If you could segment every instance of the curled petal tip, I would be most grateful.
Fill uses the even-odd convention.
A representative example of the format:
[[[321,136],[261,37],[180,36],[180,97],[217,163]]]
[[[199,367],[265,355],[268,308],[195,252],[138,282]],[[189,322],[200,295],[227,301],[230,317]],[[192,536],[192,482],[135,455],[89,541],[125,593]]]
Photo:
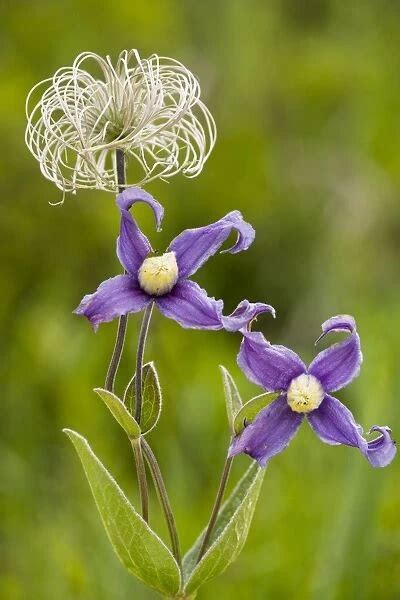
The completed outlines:
[[[161,225],[164,214],[164,208],[156,199],[147,192],[139,187],[134,186],[125,189],[124,191],[117,195],[116,202],[120,209],[128,211],[132,206],[134,204],[138,202],[143,202],[149,205],[153,211],[155,218],[157,231],[161,231]]]
[[[386,426],[381,426],[373,425],[368,432],[368,434],[372,434],[373,432],[378,431],[381,433],[384,431],[389,434],[391,435],[392,434],[392,430],[390,427]],[[393,439],[392,441],[395,443],[395,442]]]
[[[372,466],[377,467],[384,467],[390,464],[396,456],[397,450],[396,442],[391,435],[391,429],[386,426],[372,426],[369,433],[378,432],[381,434],[371,441],[368,442],[366,456]]]
[[[252,303],[247,300],[243,300],[238,305],[234,311],[227,317],[222,316],[222,322],[225,329],[232,332],[246,329],[255,319],[256,321],[258,315],[266,312],[270,314],[275,318],[275,309],[269,304],[259,302],[255,303]]]
[[[332,317],[324,322],[321,326],[322,332],[315,342],[316,346],[326,335],[332,331],[343,331],[352,333],[356,331],[356,325],[355,320],[352,316],[348,315],[338,315]]]
[[[229,248],[225,249],[220,252],[221,254],[228,253],[237,253],[248,249],[253,242],[255,238],[256,233],[252,225],[245,221],[241,212],[236,210],[227,214],[223,219],[227,223],[231,224],[232,228],[236,229],[238,235],[235,244]]]

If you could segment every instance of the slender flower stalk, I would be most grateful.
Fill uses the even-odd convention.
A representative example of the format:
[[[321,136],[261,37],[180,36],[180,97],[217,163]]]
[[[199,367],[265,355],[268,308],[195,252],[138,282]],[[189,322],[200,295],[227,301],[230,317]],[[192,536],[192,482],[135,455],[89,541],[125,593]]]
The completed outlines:
[[[145,466],[143,458],[142,447],[141,442],[141,438],[136,440],[132,440],[132,446],[134,453],[136,467],[138,479],[140,497],[141,505],[142,516],[144,520],[148,523],[149,519],[149,500],[147,480]]]
[[[136,365],[135,382],[136,399],[135,412],[135,419],[140,426],[142,404],[142,381],[143,359],[147,337],[152,311],[152,303],[145,309],[138,340]],[[148,488],[146,472],[142,449],[142,442],[143,438],[139,437],[138,439],[132,442],[135,457],[138,479],[143,519],[147,522],[149,517],[148,494]]]
[[[137,352],[136,366],[135,387],[135,419],[140,426],[142,411],[142,380],[143,360],[148,331],[153,309],[153,302],[146,307],[143,318],[140,331]]]
[[[160,503],[163,510],[169,533],[171,541],[172,551],[175,558],[180,568],[181,568],[181,555],[179,538],[175,520],[161,471],[155,456],[150,446],[146,440],[142,437],[142,448],[144,456],[149,467]]]
[[[233,458],[228,455],[225,461],[217,494],[209,522],[201,547],[197,560],[198,564],[206,552],[215,526],[226,488],[233,460]]]
[[[105,389],[109,391],[114,392],[115,380],[122,354],[125,341],[127,327],[128,315],[122,315],[119,320],[116,339],[112,355],[108,369],[105,384]]]

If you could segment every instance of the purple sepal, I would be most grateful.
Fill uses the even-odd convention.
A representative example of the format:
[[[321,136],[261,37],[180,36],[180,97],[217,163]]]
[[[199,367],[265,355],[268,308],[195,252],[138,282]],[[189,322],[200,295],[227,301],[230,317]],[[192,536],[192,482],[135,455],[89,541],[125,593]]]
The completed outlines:
[[[389,427],[384,427],[374,426],[370,431],[379,431],[381,435],[369,442],[363,437],[363,431],[361,426],[356,423],[353,415],[350,410],[346,407],[337,399],[331,396],[326,395],[319,408],[310,413],[307,417],[311,426],[320,439],[324,442],[332,445],[343,444],[354,447],[358,447],[368,460],[373,467],[383,467],[389,464],[393,459],[396,453],[396,447],[394,442],[391,437]]]
[[[258,315],[266,312],[270,313],[275,318],[275,309],[271,306],[267,304],[258,302],[259,303],[251,303],[247,300],[243,300],[238,305],[234,311],[228,316],[222,316],[222,321],[224,328],[228,331],[235,332],[247,327],[247,325],[257,318]]]
[[[297,354],[284,346],[270,344],[260,332],[245,332],[241,345],[237,360],[239,366],[251,381],[263,387],[266,391],[275,392],[286,390],[292,379],[306,372],[306,367]]]
[[[132,187],[125,190],[117,196],[117,203],[120,209],[121,215],[120,235],[117,239],[117,255],[123,267],[132,275],[136,274],[146,256],[151,252],[152,248],[147,238],[140,229],[129,211],[129,210],[134,203],[143,202],[147,204],[152,208],[156,220],[157,230],[160,230],[164,210],[161,204],[153,198],[150,194],[139,188]]]
[[[224,252],[236,253],[247,249],[255,239],[255,232],[252,226],[248,223],[244,221],[240,211],[232,211],[219,220],[209,225],[198,228],[185,230],[174,239],[169,246],[168,251],[175,251],[180,277],[184,278],[188,277],[197,271],[209,258],[215,254],[228,237],[232,231],[236,230],[239,235],[235,244]]]
[[[338,390],[350,383],[359,373],[362,360],[362,355],[360,345],[360,339],[356,331],[356,327],[354,319],[346,314],[330,318],[322,326],[323,333],[317,341],[332,331],[345,331],[351,334],[343,341],[335,344],[318,354],[309,367],[309,372],[319,380],[327,392],[333,392]]]
[[[157,305],[159,309],[165,316],[174,320],[185,328],[217,330],[223,328],[221,323],[223,304],[222,300],[216,300],[208,296],[205,290],[200,287],[197,283],[188,280],[178,282],[170,293],[164,296],[155,299]]]
[[[141,290],[136,280],[129,275],[119,275],[102,282],[95,293],[84,296],[79,306],[74,312],[79,315],[84,315],[91,323],[95,332],[98,328],[99,324],[110,321],[119,316],[140,311],[151,301],[151,298]]]
[[[296,433],[304,417],[300,414],[292,411],[287,403],[286,396],[281,396],[260,412],[252,423],[245,428],[242,433],[233,440],[229,450],[229,455],[234,456],[240,453],[245,453],[257,460],[260,466],[264,467],[271,457],[279,453],[285,449]]]

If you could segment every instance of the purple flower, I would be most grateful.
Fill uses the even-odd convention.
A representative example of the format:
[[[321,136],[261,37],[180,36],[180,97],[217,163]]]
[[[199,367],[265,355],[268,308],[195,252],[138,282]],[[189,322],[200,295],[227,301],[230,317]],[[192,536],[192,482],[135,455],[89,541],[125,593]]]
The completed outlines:
[[[391,430],[384,426],[373,426],[369,433],[377,431],[380,435],[369,442],[362,436],[362,429],[356,422],[350,410],[330,394],[349,384],[359,373],[362,357],[359,338],[354,319],[346,314],[328,319],[322,326],[323,333],[317,341],[332,331],[344,331],[349,334],[346,339],[320,352],[307,368],[297,354],[283,346],[271,345],[260,332],[242,331],[244,336],[238,358],[238,364],[250,380],[270,392],[280,392],[280,396],[260,412],[252,423],[248,426],[233,440],[230,450],[230,456],[245,453],[256,459],[261,466],[265,466],[269,459],[287,447],[305,417],[322,442],[333,445],[343,444],[359,448],[373,467],[384,467],[392,461],[396,453],[396,446],[391,437]]]
[[[88,318],[96,331],[100,323],[106,322],[125,314],[138,312],[144,309],[149,303],[154,302],[162,313],[187,328],[210,329],[216,330],[225,327],[230,330],[237,330],[244,326],[259,310],[274,310],[267,305],[242,302],[230,317],[222,317],[223,302],[210,297],[198,284],[188,279],[213,255],[217,252],[234,229],[238,235],[236,243],[224,252],[237,253],[248,248],[254,240],[255,232],[251,225],[244,221],[239,211],[233,211],[214,223],[204,227],[185,230],[173,240],[164,254],[155,255],[147,238],[139,228],[129,211],[132,205],[137,202],[143,202],[149,205],[154,213],[157,227],[159,231],[163,216],[163,206],[149,194],[140,188],[130,187],[117,196],[117,201],[121,214],[120,234],[117,241],[117,255],[126,272],[104,281],[93,294],[86,295],[75,312]]]

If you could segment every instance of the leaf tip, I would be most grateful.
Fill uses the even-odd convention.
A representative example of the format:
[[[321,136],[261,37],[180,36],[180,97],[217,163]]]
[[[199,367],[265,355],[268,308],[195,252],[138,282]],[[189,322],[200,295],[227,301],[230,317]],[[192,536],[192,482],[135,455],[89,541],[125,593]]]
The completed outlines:
[[[87,440],[81,435],[77,432],[71,429],[67,428],[63,428],[62,431],[62,432],[66,434],[73,443],[76,441],[74,440],[80,440],[86,443],[87,443]]]

